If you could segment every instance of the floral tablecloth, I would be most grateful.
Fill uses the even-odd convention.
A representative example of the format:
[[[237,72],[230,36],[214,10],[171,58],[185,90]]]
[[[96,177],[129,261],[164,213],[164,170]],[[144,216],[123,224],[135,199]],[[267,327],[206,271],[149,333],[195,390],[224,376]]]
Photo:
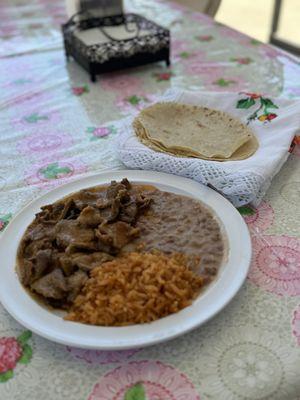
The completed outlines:
[[[168,69],[161,63],[104,76],[92,85],[88,76],[75,62],[65,63],[59,24],[66,20],[63,0],[1,0],[0,11],[0,230],[4,231],[11,218],[31,200],[56,186],[89,173],[122,167],[112,145],[119,131],[109,122],[135,112],[157,98],[169,87],[269,94],[270,98],[282,95],[292,98],[300,98],[300,63],[296,58],[241,34],[202,15],[162,0],[132,0],[126,3],[126,9],[140,13],[170,28],[172,35],[172,66]],[[65,399],[114,400],[300,400],[300,208],[300,139],[296,137],[287,163],[274,180],[264,200],[258,208],[244,207],[240,210],[249,226],[253,242],[253,260],[247,281],[232,302],[216,317],[204,326],[175,340],[148,348],[114,352],[86,351],[52,343],[24,329],[0,307],[0,400],[61,400]]]

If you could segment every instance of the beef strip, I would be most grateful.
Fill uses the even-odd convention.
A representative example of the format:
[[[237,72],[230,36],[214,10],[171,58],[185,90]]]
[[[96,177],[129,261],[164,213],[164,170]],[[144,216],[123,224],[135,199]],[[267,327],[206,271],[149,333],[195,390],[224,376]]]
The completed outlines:
[[[89,271],[105,262],[110,261],[115,258],[114,257],[104,252],[95,252],[91,254],[89,254],[77,253],[73,254],[71,259],[70,260],[71,264],[85,271]]]
[[[59,248],[66,248],[70,245],[75,243],[80,244],[88,248],[94,249],[95,247],[94,238],[94,234],[93,229],[85,228],[81,226],[77,220],[60,220],[56,225],[55,234],[56,232],[56,242]]]
[[[131,183],[129,182],[127,178],[124,178],[121,180],[121,184],[125,186],[127,190],[130,190],[132,187]]]
[[[73,199],[76,207],[80,210],[90,205],[92,206],[95,205],[98,199],[104,196],[103,193],[99,192],[93,192],[87,189],[84,189],[79,192],[75,195]]]
[[[66,296],[68,291],[68,287],[66,279],[63,274],[63,272],[59,269],[55,269],[50,273],[35,281],[31,286],[32,290],[46,298],[58,299],[59,300],[64,299]]]
[[[111,246],[115,250],[119,250],[128,243],[139,235],[139,228],[134,228],[130,225],[121,221],[119,221],[112,224],[103,224],[99,226],[97,230],[95,230],[95,234],[101,243]]]
[[[81,270],[76,271],[76,272],[66,279],[67,283],[68,292],[67,301],[70,303],[75,300],[75,299],[79,293],[82,287],[88,278],[88,277],[87,273]]]
[[[46,249],[44,250],[39,250],[36,255],[35,260],[34,269],[34,273],[32,277],[32,281],[38,279],[46,273],[51,268],[52,262],[52,249]]]
[[[70,199],[68,199],[62,212],[59,219],[76,219],[80,213],[80,210],[76,208],[75,202],[74,202],[72,198]]]
[[[65,253],[68,255],[70,255],[77,252],[85,252],[89,253],[94,251],[103,250],[103,251],[107,248],[100,248],[99,246],[99,242],[98,244],[96,240],[92,242],[74,242],[67,246],[66,250],[65,248]]]
[[[18,253],[19,258],[21,253],[27,257],[23,258],[19,264],[17,271],[19,277],[22,283],[27,286],[40,277],[51,267],[52,259],[52,249],[50,248],[51,242],[47,239],[43,239],[36,241],[32,242],[26,246],[22,246]]]
[[[110,186],[107,188],[106,195],[107,199],[115,199],[120,191],[124,191],[127,192],[127,188],[125,184],[116,182],[117,181],[112,181]]]
[[[33,262],[25,258],[20,262],[19,262],[17,266],[17,270],[16,270],[20,280],[23,285],[27,286],[31,283],[32,279],[32,275],[34,274],[34,266]]]
[[[64,213],[64,210],[69,207],[69,206],[68,202],[64,204],[63,202],[60,202],[52,204],[41,207],[41,212],[37,214],[36,215],[37,221],[45,223],[54,223],[58,221]]]
[[[111,201],[107,199],[103,198],[99,198],[96,202],[96,204],[95,202],[97,208],[102,210],[103,209],[109,208],[111,205]]]
[[[104,219],[101,215],[101,214],[100,210],[96,208],[91,206],[86,206],[81,212],[77,220],[81,225],[85,227],[96,228]]]
[[[135,202],[131,202],[125,206],[122,207],[122,210],[120,214],[119,219],[124,222],[131,224],[135,222],[138,215],[139,210],[137,205]]]
[[[72,262],[72,258],[67,254],[63,253],[59,255],[59,259],[60,267],[62,270],[65,276],[69,276],[74,273],[76,269],[76,264],[75,266]]]
[[[30,225],[25,234],[24,239],[27,241],[35,241],[40,240],[46,238],[52,238],[54,234],[54,225],[46,225],[43,223],[36,224],[36,220],[34,223]]]
[[[38,240],[31,241],[25,248],[23,252],[23,254],[26,258],[30,259],[33,257],[35,257],[38,251],[46,249],[51,248],[51,241],[48,237]]]
[[[112,222],[116,220],[117,219],[120,212],[121,206],[120,200],[117,198],[112,200],[110,211],[111,210],[110,216],[107,219],[107,221]]]

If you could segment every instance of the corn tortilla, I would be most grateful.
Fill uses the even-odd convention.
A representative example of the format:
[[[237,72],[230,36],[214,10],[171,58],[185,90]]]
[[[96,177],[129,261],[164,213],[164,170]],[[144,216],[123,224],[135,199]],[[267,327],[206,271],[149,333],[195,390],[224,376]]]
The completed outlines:
[[[143,110],[134,121],[133,126],[137,137],[146,145],[153,148],[176,155],[214,160],[220,161],[247,158],[257,150],[258,146],[258,142],[251,130],[245,125],[225,112],[198,106],[189,105],[170,102],[158,103]]]

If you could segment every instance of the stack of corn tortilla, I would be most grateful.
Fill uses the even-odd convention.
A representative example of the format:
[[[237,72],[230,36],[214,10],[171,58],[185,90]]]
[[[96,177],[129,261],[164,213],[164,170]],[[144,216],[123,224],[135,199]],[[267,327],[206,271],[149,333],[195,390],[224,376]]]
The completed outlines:
[[[166,102],[162,103],[157,103],[141,111],[134,121],[133,126],[136,135],[142,143],[154,150],[182,157],[194,157],[207,160],[220,161],[230,161],[246,159],[252,155],[258,148],[258,142],[252,131],[245,125],[225,112],[203,107],[172,102]]]

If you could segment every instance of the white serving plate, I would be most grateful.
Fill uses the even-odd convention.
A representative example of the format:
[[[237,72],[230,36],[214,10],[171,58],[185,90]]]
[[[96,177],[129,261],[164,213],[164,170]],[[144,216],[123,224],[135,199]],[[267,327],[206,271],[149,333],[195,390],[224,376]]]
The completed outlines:
[[[148,171],[124,170],[101,173],[80,179],[57,188],[28,204],[9,224],[0,240],[0,256],[1,260],[0,279],[0,301],[9,313],[20,323],[37,334],[55,342],[76,347],[93,349],[114,350],[147,346],[174,338],[202,325],[225,307],[240,289],[247,275],[251,258],[251,242],[247,227],[243,219],[230,202],[214,191],[192,180],[168,174]],[[103,327],[86,325],[63,320],[61,312],[51,311],[35,301],[22,286],[15,271],[16,256],[18,245],[27,227],[31,223],[41,206],[51,203],[71,193],[81,189],[101,184],[106,184],[113,180],[120,180],[126,176],[131,182],[151,184],[162,190],[184,195],[198,199],[210,207],[217,214],[227,235],[229,251],[228,256],[216,279],[192,305],[177,313],[148,324],[136,325],[125,327]]]

